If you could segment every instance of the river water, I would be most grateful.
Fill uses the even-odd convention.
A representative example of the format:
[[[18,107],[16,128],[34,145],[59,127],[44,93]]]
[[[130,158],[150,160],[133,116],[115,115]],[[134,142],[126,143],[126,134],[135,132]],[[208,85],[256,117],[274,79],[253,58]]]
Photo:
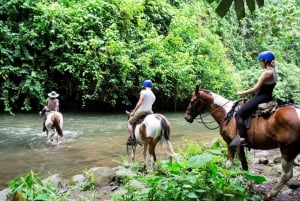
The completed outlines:
[[[46,143],[46,134],[42,132],[42,120],[44,119],[36,114],[16,114],[15,116],[3,115],[0,116],[0,190],[6,188],[8,182],[17,177],[24,176],[32,170],[41,178],[45,178],[53,174],[59,174],[66,178],[82,173],[84,169],[88,169],[92,167],[103,166],[114,167],[123,163],[127,158],[125,142],[129,136],[126,123],[127,117],[125,114],[105,114],[65,113],[63,129],[65,136],[61,143],[56,146],[50,145]],[[219,137],[218,130],[210,130],[195,122],[191,124],[185,121],[184,117],[184,113],[163,113],[172,124],[171,139],[175,151],[183,145],[183,140],[194,141],[200,144],[204,144],[215,138]],[[142,160],[142,147],[138,146],[137,151],[137,160]],[[158,145],[156,149],[158,160],[163,157],[163,153]],[[217,124],[210,124],[211,128]]]

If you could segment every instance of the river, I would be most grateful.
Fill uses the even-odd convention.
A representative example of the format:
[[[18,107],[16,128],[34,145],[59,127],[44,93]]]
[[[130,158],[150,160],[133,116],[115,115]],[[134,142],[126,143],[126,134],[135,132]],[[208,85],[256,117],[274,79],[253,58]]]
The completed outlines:
[[[53,174],[59,174],[65,177],[70,177],[82,173],[84,169],[88,169],[92,167],[103,166],[113,167],[124,163],[127,158],[125,143],[129,135],[127,129],[126,122],[127,118],[125,114],[65,113],[63,129],[65,137],[62,142],[56,146],[50,145],[46,143],[46,134],[42,132],[42,120],[44,119],[36,114],[17,114],[13,116],[7,115],[0,115],[0,189],[6,188],[8,182],[17,177],[24,176],[32,170],[41,178],[45,178]],[[183,145],[183,140],[194,141],[200,144],[206,143],[215,138],[219,137],[218,130],[210,130],[195,122],[191,124],[185,121],[184,113],[164,113],[172,125],[171,141],[175,150]],[[137,160],[142,160],[142,147],[138,146],[137,151]],[[160,146],[156,147],[158,160],[163,157]],[[211,124],[212,128],[217,124]]]

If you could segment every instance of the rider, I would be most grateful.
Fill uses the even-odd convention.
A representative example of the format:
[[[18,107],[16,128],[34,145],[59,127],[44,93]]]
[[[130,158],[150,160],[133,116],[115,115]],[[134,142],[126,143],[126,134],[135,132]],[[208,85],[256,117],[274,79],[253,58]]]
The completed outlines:
[[[153,113],[152,108],[152,106],[156,98],[154,92],[153,94],[152,88],[153,84],[151,80],[145,80],[143,83],[144,90],[141,90],[139,99],[135,107],[130,113],[130,117],[127,123],[128,130],[130,134],[130,136],[127,141],[127,145],[135,145],[136,143],[136,141],[134,135],[133,126],[139,119],[148,114],[152,114]]]
[[[245,96],[245,95],[255,93],[254,97],[248,101],[239,109],[235,115],[235,117],[237,124],[238,133],[240,137],[240,142],[241,146],[248,146],[247,139],[247,130],[246,126],[244,122],[257,108],[259,103],[268,102],[272,100],[272,93],[277,81],[277,72],[275,66],[275,54],[271,51],[265,51],[258,54],[257,60],[259,60],[261,68],[264,69],[259,78],[256,84],[251,88],[247,90],[237,93],[238,95]],[[236,145],[231,144],[232,147]]]
[[[55,92],[57,91],[53,91],[49,93],[48,92],[48,96],[46,100],[46,106],[42,109],[43,110],[39,112],[40,116],[43,116],[45,113],[46,112],[56,111],[56,113],[59,109],[59,99],[57,99],[59,96],[59,94]],[[45,120],[43,123],[43,131],[45,131]]]

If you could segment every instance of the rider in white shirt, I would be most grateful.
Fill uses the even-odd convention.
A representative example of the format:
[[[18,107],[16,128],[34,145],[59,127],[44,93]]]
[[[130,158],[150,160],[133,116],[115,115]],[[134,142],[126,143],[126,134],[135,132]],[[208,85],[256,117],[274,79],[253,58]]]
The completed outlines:
[[[151,80],[145,80],[143,83],[144,90],[143,88],[140,93],[140,97],[135,107],[130,113],[130,117],[127,124],[128,130],[130,134],[130,137],[128,138],[127,145],[135,145],[136,141],[134,136],[133,125],[141,118],[147,115],[147,114],[151,114],[153,113],[152,108],[153,103],[154,103],[156,98],[154,92],[153,94],[152,88],[153,84]]]

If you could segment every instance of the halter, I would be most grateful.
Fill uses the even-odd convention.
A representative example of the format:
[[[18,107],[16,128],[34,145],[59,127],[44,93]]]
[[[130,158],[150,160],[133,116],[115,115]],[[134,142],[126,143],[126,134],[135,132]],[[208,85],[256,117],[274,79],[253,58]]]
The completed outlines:
[[[202,115],[200,111],[199,117],[201,121],[197,121],[197,119],[195,116],[194,120],[195,118],[196,122],[201,123],[208,129],[211,130],[215,130],[219,128],[220,127],[219,123],[216,127],[210,127],[207,125],[215,122],[215,120],[207,122],[204,121]],[[197,96],[197,97],[194,104],[193,105],[193,106],[197,104],[197,103],[201,101],[200,98],[200,94],[198,91]],[[219,108],[216,109],[211,111],[210,114],[205,115],[204,117],[212,115],[213,113],[219,110]],[[222,107],[229,103],[231,101],[229,100],[220,107]]]

